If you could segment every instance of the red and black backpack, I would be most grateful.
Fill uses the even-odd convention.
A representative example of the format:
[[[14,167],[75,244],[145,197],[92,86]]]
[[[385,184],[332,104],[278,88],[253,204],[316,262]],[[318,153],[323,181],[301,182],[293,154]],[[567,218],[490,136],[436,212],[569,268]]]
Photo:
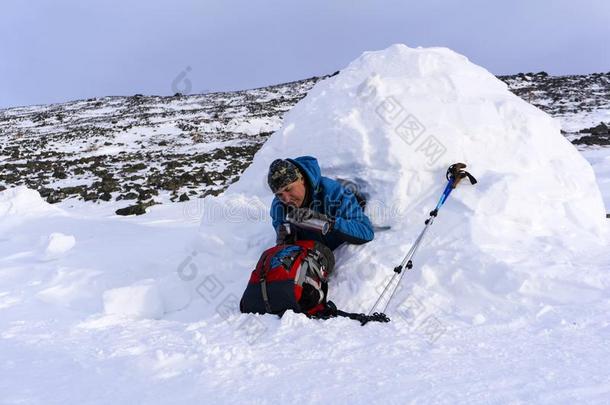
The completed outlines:
[[[319,242],[310,240],[295,241],[295,244],[280,245],[267,249],[261,256],[251,276],[240,303],[240,311],[246,313],[268,313],[281,315],[287,310],[313,315],[327,308],[328,276],[333,270],[335,262],[333,253],[329,248]]]
[[[335,261],[332,251],[320,242],[309,240],[304,240],[288,244],[277,245],[263,252],[255,268],[252,272],[248,283],[240,302],[240,309],[242,313],[272,314],[282,315],[287,310],[305,314],[310,317],[324,319],[340,316],[358,320],[363,325],[370,321],[388,322],[389,318],[385,314],[376,313],[369,315],[345,312],[337,309],[333,302],[327,300],[328,286],[328,278],[334,269]]]

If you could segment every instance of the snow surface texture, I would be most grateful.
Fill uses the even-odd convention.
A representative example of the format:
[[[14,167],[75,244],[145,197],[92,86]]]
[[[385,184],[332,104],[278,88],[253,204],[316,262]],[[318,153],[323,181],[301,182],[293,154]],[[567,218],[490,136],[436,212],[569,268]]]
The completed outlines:
[[[602,148],[598,149],[589,149],[581,151],[583,155],[589,162],[592,166],[596,174],[597,181],[603,196],[607,214],[610,213],[610,148]]]
[[[0,193],[0,403],[275,403],[279,402],[398,403],[606,403],[610,395],[609,350],[610,260],[605,252],[608,224],[590,166],[562,136],[553,120],[513,95],[489,73],[448,49],[411,49],[397,44],[383,51],[364,54],[336,76],[319,83],[286,117],[282,129],[270,137],[241,178],[220,196],[187,203],[154,206],[146,216],[118,218],[84,205],[68,210],[46,204],[39,194],[20,186]],[[442,209],[389,311],[392,323],[361,325],[345,318],[319,322],[291,312],[282,317],[239,314],[236,305],[260,252],[275,241],[268,214],[271,197],[265,179],[268,164],[276,157],[317,155],[325,176],[356,179],[369,196],[368,211],[376,223],[393,226],[367,245],[338,248],[337,269],[330,285],[330,298],[347,311],[366,311],[422,227],[444,186],[444,172],[449,163],[465,161],[480,184],[460,184]],[[610,163],[600,150],[588,156],[601,174],[610,174]],[[193,225],[193,215],[202,216],[201,226]]]

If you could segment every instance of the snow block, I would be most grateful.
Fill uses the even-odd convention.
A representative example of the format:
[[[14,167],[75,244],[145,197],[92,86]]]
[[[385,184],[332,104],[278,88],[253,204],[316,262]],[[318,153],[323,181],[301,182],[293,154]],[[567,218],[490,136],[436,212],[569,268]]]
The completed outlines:
[[[147,319],[160,319],[165,312],[161,295],[157,286],[154,280],[145,280],[131,286],[118,288],[105,291],[103,295],[104,309],[106,314],[124,315],[133,317]]]
[[[67,235],[57,232],[56,232],[49,235],[48,242],[45,252],[45,256],[48,258],[54,258],[60,256],[65,253],[72,249],[75,245],[76,241],[75,237],[71,235]]]

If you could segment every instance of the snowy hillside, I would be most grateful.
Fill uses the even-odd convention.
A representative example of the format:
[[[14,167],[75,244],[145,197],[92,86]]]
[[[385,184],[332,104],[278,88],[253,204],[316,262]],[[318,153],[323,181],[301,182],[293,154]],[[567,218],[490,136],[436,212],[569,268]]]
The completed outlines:
[[[2,162],[0,169],[0,188],[22,184],[37,190],[49,202],[54,203],[69,198],[90,201],[123,201],[116,206],[126,207],[135,203],[151,204],[217,194],[238,178],[243,169],[250,163],[254,154],[271,133],[280,127],[282,114],[291,108],[321,77],[298,82],[239,92],[167,97],[137,95],[130,97],[108,97],[47,106],[22,107],[0,111],[0,139]]]
[[[67,207],[80,205],[82,201],[100,203],[102,212],[113,213],[116,209],[131,207],[123,213],[143,213],[148,206],[171,201],[189,201],[209,194],[216,195],[237,179],[269,136],[281,127],[283,115],[308,93],[313,85],[326,77],[318,77],[300,81],[246,91],[199,95],[107,97],[51,105],[13,108],[0,111],[0,190],[15,185],[25,185],[38,191],[50,204],[66,200]],[[553,77],[541,72],[500,77],[514,93],[558,119],[566,136],[584,149],[597,145],[609,145],[610,133],[606,124],[610,125],[610,73]],[[610,164],[593,157],[594,169],[604,173]],[[610,194],[606,200],[610,207]]]
[[[507,83],[513,92],[532,104],[540,108],[559,120],[564,133],[578,145],[610,145],[610,134],[608,130],[610,123],[610,73],[596,73],[588,75],[562,76],[550,76],[544,72],[533,74],[520,74],[512,76],[503,76],[499,78]],[[591,139],[580,139],[584,136],[589,136]]]
[[[525,84],[508,85],[462,56],[446,48],[415,49],[396,44],[385,50],[365,53],[334,76],[299,84],[300,91],[289,90],[294,106],[283,105],[265,119],[265,130],[277,125],[272,135],[259,136],[260,126],[243,128],[241,137],[225,140],[236,147],[255,145],[245,165],[204,198],[181,203],[167,201],[184,189],[167,190],[162,205],[153,205],[145,216],[116,217],[104,206],[118,207],[122,200],[100,204],[69,199],[53,205],[33,187],[10,187],[0,195],[0,403],[173,404],[226,403],[606,403],[610,397],[609,362],[610,257],[607,253],[610,229],[600,188],[610,180],[608,148],[579,144],[580,151],[562,134],[559,122],[509,91]],[[275,242],[269,216],[271,197],[265,178],[268,165],[276,156],[316,155],[325,176],[354,179],[369,197],[367,212],[376,224],[392,226],[364,245],[337,248],[337,268],[330,282],[330,298],[347,311],[367,311],[423,226],[423,222],[445,186],[445,168],[456,161],[465,161],[480,183],[460,185],[446,202],[389,309],[390,323],[361,325],[349,319],[314,320],[289,312],[283,318],[239,314],[237,303],[260,253]],[[48,142],[30,132],[24,144],[72,159],[84,142],[69,150],[67,142]],[[140,142],[117,139],[128,156],[163,141],[146,132]],[[33,130],[27,115],[46,107],[33,107],[19,119],[17,109],[3,110],[3,122]],[[121,188],[126,184],[125,165],[112,160],[120,154],[100,155]],[[186,156],[204,155],[205,145],[180,144],[175,133],[169,146]],[[19,171],[32,162],[11,148],[12,159],[4,161],[3,170]],[[147,170],[168,156],[155,145],[146,159]],[[3,139],[3,151],[16,146],[13,132]],[[163,110],[203,95],[167,102]]]

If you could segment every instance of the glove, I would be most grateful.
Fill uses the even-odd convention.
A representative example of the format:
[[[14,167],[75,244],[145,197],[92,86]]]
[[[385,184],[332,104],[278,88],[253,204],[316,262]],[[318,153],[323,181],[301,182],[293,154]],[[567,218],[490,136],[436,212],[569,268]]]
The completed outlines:
[[[323,214],[308,208],[297,208],[292,211],[291,215],[292,219],[296,222],[302,222],[306,221],[310,219],[319,219],[325,221],[330,221],[328,217]]]
[[[320,220],[329,223],[329,230],[332,230],[333,224],[334,226],[334,221],[324,214],[321,213],[308,208],[297,208],[292,211],[290,215],[291,221],[298,224],[302,224],[309,220],[314,219]]]
[[[290,223],[283,223],[277,228],[277,232],[276,245],[285,244],[289,244],[294,243],[296,235],[292,231]]]

